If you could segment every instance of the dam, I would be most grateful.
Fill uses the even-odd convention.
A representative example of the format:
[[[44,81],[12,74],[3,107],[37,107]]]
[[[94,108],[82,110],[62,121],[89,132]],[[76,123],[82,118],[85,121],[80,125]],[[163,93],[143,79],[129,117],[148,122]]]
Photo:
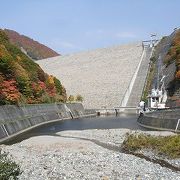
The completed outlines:
[[[150,47],[144,47],[141,42],[124,45],[115,46],[108,48],[104,48],[68,55],[55,57],[41,60],[37,61],[37,62],[41,67],[44,71],[55,76],[60,79],[61,79],[62,83],[66,88],[68,95],[75,95],[79,94],[83,96],[84,99],[83,104],[85,108],[100,108],[104,107],[111,108],[119,106],[136,106],[140,100],[148,69],[149,59],[150,61],[151,51],[152,51]]]
[[[51,122],[81,117],[88,117],[96,115],[95,109],[104,107],[108,108],[112,108],[120,106],[131,106],[136,107],[141,97],[145,81],[152,50],[149,46],[145,46],[141,43],[132,43],[134,44],[123,45],[107,48],[103,48],[90,51],[82,52],[70,55],[54,57],[37,61],[44,71],[57,77],[62,80],[62,83],[66,88],[68,95],[72,94],[73,95],[81,94],[84,98],[83,105],[77,103],[55,104],[25,105],[20,107],[11,105],[3,106],[0,109],[0,139],[8,139],[32,128]],[[135,122],[137,117],[133,117]]]

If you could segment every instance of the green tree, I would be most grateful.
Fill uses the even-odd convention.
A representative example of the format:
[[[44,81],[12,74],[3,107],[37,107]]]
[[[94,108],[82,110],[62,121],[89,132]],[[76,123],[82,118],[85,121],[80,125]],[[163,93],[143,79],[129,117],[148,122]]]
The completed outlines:
[[[19,165],[18,165],[9,158],[8,159],[8,155],[7,153],[3,153],[0,149],[0,178],[1,180],[12,179],[18,179],[17,176],[21,174],[20,168]]]
[[[54,78],[54,82],[56,89],[58,93],[58,94],[62,95],[62,86],[60,81],[55,77]]]

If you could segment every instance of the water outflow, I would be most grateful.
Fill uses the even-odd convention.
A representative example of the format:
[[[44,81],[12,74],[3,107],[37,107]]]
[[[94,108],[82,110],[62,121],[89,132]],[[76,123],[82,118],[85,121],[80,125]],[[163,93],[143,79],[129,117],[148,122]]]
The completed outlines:
[[[41,124],[48,123],[52,121],[66,119],[71,119],[79,117],[81,117],[86,114],[85,113],[83,106],[79,103],[73,103],[69,104],[44,104],[32,105],[20,106],[10,105],[0,106],[0,141],[5,138],[8,138],[21,132],[39,125]]]
[[[23,140],[29,138],[33,136],[48,135],[56,135],[57,132],[68,130],[78,130],[97,129],[119,129],[123,128],[127,129],[136,130],[140,129],[141,130],[147,130],[147,129],[140,127],[137,123],[137,115],[135,114],[122,114],[116,117],[114,116],[97,117],[87,118],[71,119],[52,123],[43,125],[39,127],[33,129],[29,131],[24,133],[20,136],[18,136],[14,139],[8,142],[5,143],[7,144],[11,144],[22,141]]]
[[[73,116],[72,110],[71,112],[70,108],[68,108],[66,104],[64,106],[66,110],[66,112],[68,112],[73,120],[74,117]]]

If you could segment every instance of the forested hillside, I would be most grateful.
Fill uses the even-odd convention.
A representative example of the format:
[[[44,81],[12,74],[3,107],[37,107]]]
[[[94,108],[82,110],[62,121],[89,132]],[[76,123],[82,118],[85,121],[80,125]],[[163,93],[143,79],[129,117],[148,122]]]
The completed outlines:
[[[56,78],[52,76],[45,73],[40,67],[40,66],[30,59],[18,48],[15,45],[11,44],[7,35],[4,30],[0,30],[0,105],[8,104],[37,103],[60,102],[66,102],[66,92],[60,81]]]
[[[173,102],[173,105],[176,106],[180,106],[180,30],[177,30],[173,39],[173,41],[167,54],[165,58],[164,63],[165,63],[167,67],[172,63],[175,62],[176,66],[176,71],[174,77],[174,79],[169,83],[168,90],[170,96],[169,101]]]
[[[166,56],[164,63],[168,66],[170,64],[175,61],[176,63],[177,70],[175,76],[175,81],[176,79],[179,83],[180,79],[180,31],[178,31],[175,35],[175,36],[172,43],[167,55]]]
[[[162,75],[165,77],[164,80],[165,89],[167,90],[168,98],[166,102],[166,106],[169,107],[179,107],[180,105],[180,30],[175,30],[172,34],[168,36],[164,36],[156,46],[151,59],[150,65],[150,69],[147,80],[145,88],[143,95],[143,98],[146,102],[148,95],[152,88],[156,88],[158,69],[159,64],[162,66],[159,72],[161,75],[160,79],[162,79]],[[162,62],[158,61],[159,57],[162,57]],[[162,85],[162,81],[159,81],[160,85]]]
[[[25,53],[34,60],[44,59],[47,58],[52,57],[60,55],[59,54],[46,46],[26,36],[22,35],[21,35],[15,31],[7,29],[3,30],[5,31],[9,38],[10,42],[23,50],[24,50]]]

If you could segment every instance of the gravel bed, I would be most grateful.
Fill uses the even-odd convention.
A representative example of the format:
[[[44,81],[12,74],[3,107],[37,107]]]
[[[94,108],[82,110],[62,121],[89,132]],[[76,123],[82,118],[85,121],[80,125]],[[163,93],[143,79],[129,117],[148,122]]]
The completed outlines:
[[[146,131],[136,130],[122,129],[118,129],[100,130],[95,129],[93,130],[75,131],[64,131],[57,133],[58,135],[63,136],[73,137],[82,138],[86,138],[90,140],[97,140],[104,143],[117,146],[121,146],[126,137],[127,134],[143,134],[155,136],[168,136],[175,135],[175,133],[167,131]],[[163,156],[161,156],[157,155],[154,151],[147,149],[143,150],[136,151],[138,152],[136,153],[140,153],[152,159],[162,159],[166,161],[172,165],[180,168],[180,159],[169,159]]]
[[[75,131],[62,131],[57,133],[57,135],[70,137],[81,138],[85,138],[91,140],[95,140],[99,141],[103,143],[119,146],[121,146],[121,145],[125,139],[127,133],[132,133],[132,130],[126,129],[108,129],[104,130],[94,129],[93,130],[89,130]]]
[[[132,155],[122,153],[106,149],[92,142],[86,140],[71,138],[72,137],[95,139],[105,143],[110,143],[119,145],[123,142],[126,133],[130,133],[133,131],[126,129],[112,129],[110,130],[95,130],[73,131],[65,131],[57,134],[59,135],[68,137],[48,136],[43,136],[33,137],[20,143],[9,146],[1,145],[3,151],[9,152],[13,159],[20,165],[23,172],[19,177],[20,180],[24,179],[33,180],[65,179],[101,179],[105,180],[110,179],[140,179],[144,180],[157,179],[177,180],[180,179],[180,172],[174,172],[169,169],[137,157]]]

